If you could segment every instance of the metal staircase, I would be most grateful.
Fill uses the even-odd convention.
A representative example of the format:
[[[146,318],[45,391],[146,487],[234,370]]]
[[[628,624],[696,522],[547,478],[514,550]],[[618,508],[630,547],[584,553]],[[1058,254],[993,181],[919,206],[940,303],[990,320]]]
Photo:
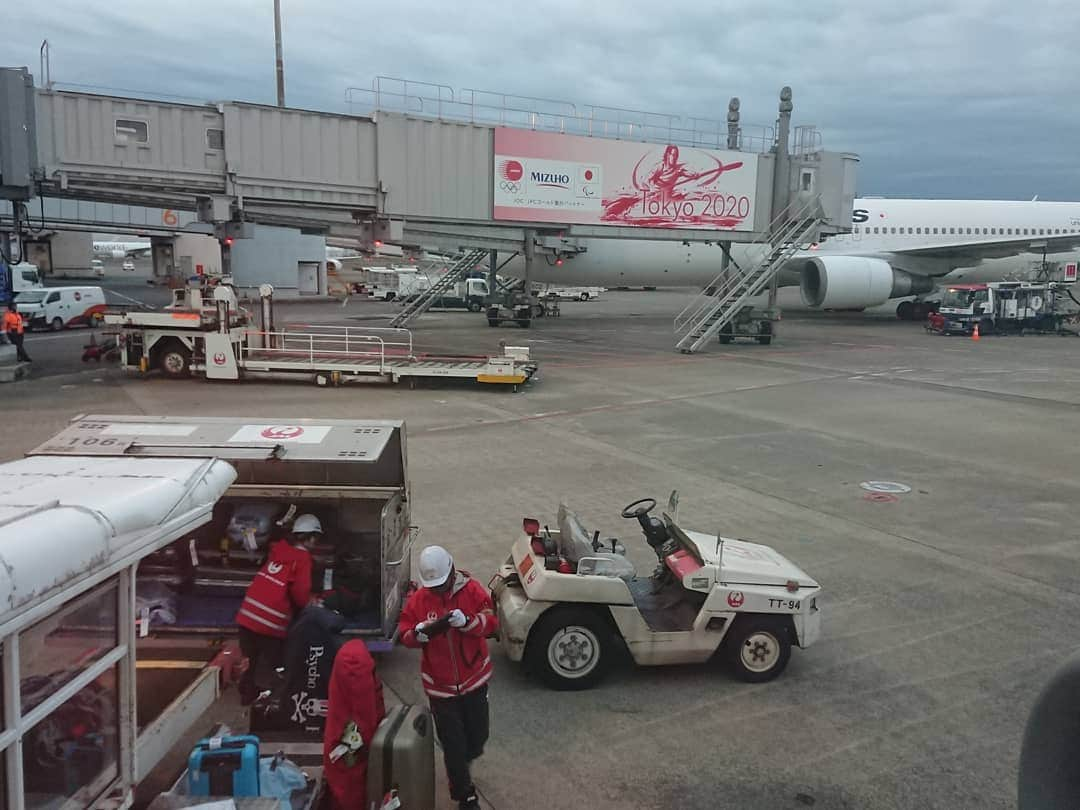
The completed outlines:
[[[719,275],[677,315],[674,321],[675,333],[679,337],[675,347],[686,354],[696,352],[737,316],[749,300],[764,292],[768,284],[790,258],[807,244],[816,241],[818,229],[822,222],[818,198],[814,197],[795,211],[785,210],[770,226],[769,237],[751,245],[751,256],[755,246],[767,249],[762,258],[746,270],[733,266]]]
[[[445,295],[455,284],[463,279],[483,260],[489,255],[489,249],[475,248],[467,251],[450,265],[447,270],[431,288],[420,293],[405,305],[402,311],[391,320],[390,326],[396,328],[405,327],[430,308],[437,300]]]

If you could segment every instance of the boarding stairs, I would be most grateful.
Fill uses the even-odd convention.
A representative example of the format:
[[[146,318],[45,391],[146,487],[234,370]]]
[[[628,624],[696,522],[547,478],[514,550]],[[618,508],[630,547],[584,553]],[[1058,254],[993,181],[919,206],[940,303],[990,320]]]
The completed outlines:
[[[402,310],[390,322],[391,328],[401,328],[410,324],[450,291],[455,284],[467,278],[479,263],[488,257],[490,251],[485,248],[476,248],[468,250],[451,264],[443,275],[427,290],[420,293],[406,304]]]
[[[770,225],[770,236],[752,245],[750,255],[761,255],[760,260],[744,270],[733,264],[718,276],[675,317],[674,324],[677,339],[676,348],[686,354],[696,352],[737,317],[750,300],[763,293],[772,279],[795,254],[809,244],[817,241],[819,228],[822,223],[818,198],[814,197],[794,211],[787,209]]]

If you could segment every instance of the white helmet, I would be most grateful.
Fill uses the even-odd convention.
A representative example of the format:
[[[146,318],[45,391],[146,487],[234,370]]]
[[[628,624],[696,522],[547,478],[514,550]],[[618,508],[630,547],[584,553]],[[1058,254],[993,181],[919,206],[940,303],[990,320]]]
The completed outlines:
[[[295,521],[292,528],[293,533],[301,534],[304,533],[317,533],[322,534],[323,530],[320,522],[318,518],[311,514],[302,514]]]
[[[433,545],[425,548],[421,551],[418,564],[418,572],[421,585],[428,588],[440,586],[445,583],[453,566],[453,559],[447,550],[441,546]]]

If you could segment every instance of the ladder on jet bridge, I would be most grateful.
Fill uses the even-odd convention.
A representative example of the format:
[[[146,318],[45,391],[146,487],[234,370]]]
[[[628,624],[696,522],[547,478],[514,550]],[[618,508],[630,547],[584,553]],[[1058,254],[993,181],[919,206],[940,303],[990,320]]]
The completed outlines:
[[[806,244],[816,241],[818,230],[822,222],[816,197],[791,216],[786,210],[770,228],[771,239],[754,244],[768,250],[762,258],[745,270],[735,267],[722,273],[684,308],[675,318],[676,348],[687,354],[697,351],[716,335],[741,312],[748,301],[764,292],[769,283],[793,255]]]
[[[462,280],[483,260],[489,255],[489,249],[475,248],[469,250],[451,264],[447,270],[432,287],[420,293],[406,304],[402,311],[391,320],[390,326],[396,328],[407,326],[414,320],[429,309],[438,299],[442,297],[458,282]]]

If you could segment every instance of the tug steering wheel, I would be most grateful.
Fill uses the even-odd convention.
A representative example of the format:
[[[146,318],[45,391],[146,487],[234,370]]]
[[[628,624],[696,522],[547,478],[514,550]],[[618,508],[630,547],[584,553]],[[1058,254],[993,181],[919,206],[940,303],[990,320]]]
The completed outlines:
[[[624,508],[621,513],[621,518],[630,519],[640,518],[646,515],[655,507],[657,502],[654,498],[645,498],[631,503]]]

